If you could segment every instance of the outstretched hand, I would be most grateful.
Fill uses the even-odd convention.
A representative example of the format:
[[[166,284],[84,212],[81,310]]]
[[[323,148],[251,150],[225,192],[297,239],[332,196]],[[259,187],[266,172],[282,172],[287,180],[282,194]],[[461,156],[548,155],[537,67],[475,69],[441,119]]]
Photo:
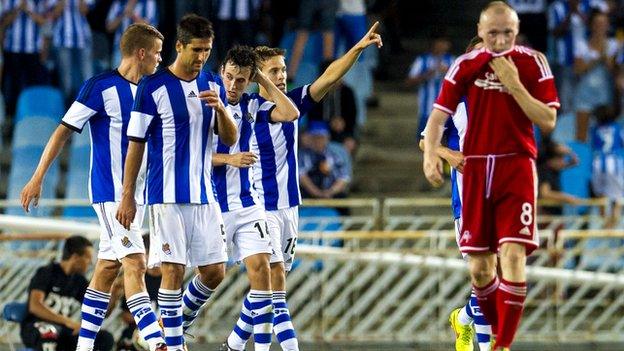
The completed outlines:
[[[380,34],[376,33],[376,31],[379,25],[379,21],[376,21],[362,39],[358,42],[357,46],[364,49],[371,45],[375,44],[380,49],[383,45],[382,39]]]

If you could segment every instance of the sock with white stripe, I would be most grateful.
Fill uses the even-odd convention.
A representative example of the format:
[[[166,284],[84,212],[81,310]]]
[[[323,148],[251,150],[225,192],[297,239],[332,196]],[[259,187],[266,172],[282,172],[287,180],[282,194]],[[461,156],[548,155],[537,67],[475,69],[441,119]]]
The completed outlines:
[[[196,275],[189,283],[183,295],[183,330],[186,331],[195,320],[200,310],[204,305],[214,291],[202,283],[198,275]]]
[[[460,309],[458,315],[458,320],[461,325],[467,325],[472,324],[473,320],[472,311],[471,313],[470,306],[470,299],[469,299],[465,306]]]
[[[272,291],[249,290],[248,297],[251,307],[251,314],[253,322],[254,344],[254,350],[259,351],[269,351],[271,342],[273,323],[273,312]]]
[[[251,313],[251,303],[250,303],[247,295],[244,300],[242,306],[238,321],[236,323],[232,331],[228,337],[227,342],[228,346],[236,350],[244,350],[246,342],[250,337],[254,330],[252,314]]]
[[[161,329],[159,325],[155,314],[152,309],[149,295],[145,292],[140,292],[130,297],[127,301],[127,305],[134,319],[139,330],[140,335],[148,344],[150,350],[154,350],[159,343],[164,343],[164,337]]]
[[[273,294],[274,322],[273,330],[281,346],[283,351],[297,351],[299,350],[297,337],[292,323],[289,310],[286,301],[286,291],[275,291]]]
[[[100,329],[106,315],[110,299],[110,294],[108,293],[98,291],[91,288],[87,288],[83,301],[81,309],[81,325],[76,351],[91,351],[93,348],[96,336]]]
[[[469,317],[474,321],[474,326],[477,342],[478,342],[480,351],[490,351],[490,341],[492,330],[484,315],[481,313],[475,293],[472,293],[468,303],[465,308],[468,313]]]
[[[161,317],[163,325],[166,344],[170,350],[175,351],[183,349],[184,340],[183,335],[182,320],[182,300],[181,289],[171,290],[160,288],[158,295],[158,302],[161,312]]]

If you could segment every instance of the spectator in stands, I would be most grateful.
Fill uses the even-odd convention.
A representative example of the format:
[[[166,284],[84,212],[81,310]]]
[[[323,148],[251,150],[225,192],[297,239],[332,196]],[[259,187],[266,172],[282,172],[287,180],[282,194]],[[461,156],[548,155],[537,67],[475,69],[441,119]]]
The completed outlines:
[[[90,27],[86,17],[94,0],[50,0],[53,5],[51,12],[50,17],[53,22],[53,45],[57,52],[57,65],[61,86],[67,100],[72,99],[81,84],[93,75],[94,68],[92,56],[92,36]]]
[[[121,37],[126,28],[133,23],[145,23],[156,27],[158,20],[158,12],[157,5],[155,0],[114,0],[109,10],[106,22],[106,28],[109,33],[115,33],[114,40],[112,62],[112,67],[117,67],[121,61],[120,43]]]
[[[47,71],[41,62],[41,58],[43,39],[40,34],[46,21],[46,0],[23,1],[19,0],[2,1],[0,20],[0,28],[4,33],[4,67],[7,74],[3,75],[2,87],[8,115],[13,116],[15,112],[16,104],[20,92],[28,86],[47,83],[48,79]]]
[[[229,49],[235,45],[242,45],[255,46],[254,33],[259,14],[260,4],[260,0],[220,0],[218,4],[216,16],[216,36],[215,43],[217,47],[217,54],[220,59],[224,57]]]
[[[418,86],[419,125],[416,136],[418,140],[423,131],[437,95],[440,90],[443,78],[448,69],[455,59],[449,52],[451,45],[450,41],[445,36],[439,36],[433,39],[430,52],[418,55],[412,64],[405,82],[406,86]]]
[[[552,139],[551,135],[543,135],[538,160],[538,174],[539,184],[538,193],[540,199],[551,200],[561,204],[578,204],[582,201],[578,197],[561,191],[560,178],[560,173],[565,169],[577,165],[579,161],[577,156],[573,153],[571,149],[564,145],[556,142]],[[546,211],[547,213],[560,215],[562,212],[560,207],[549,207]]]
[[[622,201],[624,198],[624,131],[616,120],[617,114],[612,107],[603,105],[595,109],[594,114],[597,122],[591,133],[591,142],[593,154],[593,162],[591,183],[594,195],[600,197],[607,197],[610,201],[611,212],[606,223],[606,227],[615,227],[619,222],[621,217],[622,205]]]
[[[323,121],[329,125],[330,137],[330,141],[340,143],[347,151],[352,156],[355,152],[357,147],[356,132],[356,127],[357,107],[353,90],[340,79],[334,86],[334,89],[318,104],[314,105],[308,114],[309,121]],[[323,64],[320,71],[325,71],[330,64]]]
[[[323,61],[331,61],[334,57],[334,29],[336,13],[338,6],[338,2],[334,0],[301,0],[300,3],[298,21],[298,28],[288,67],[288,76],[290,80],[294,80],[298,70],[299,64],[303,56],[304,51],[310,32],[315,29],[314,22],[315,17],[319,18],[317,29],[322,32],[322,57]]]
[[[573,105],[575,79],[574,74],[574,59],[575,47],[578,42],[582,42],[586,40],[586,25],[590,10],[588,1],[578,0],[556,0],[550,6],[548,10],[548,28],[551,38],[548,42],[555,46],[548,50],[555,55],[550,60],[552,64],[553,72],[556,78],[557,87],[563,112],[564,111],[572,111]]]
[[[299,174],[303,198],[345,198],[352,175],[352,169],[351,160],[346,150],[340,144],[330,142],[330,135],[328,127],[326,123],[321,121],[312,121],[305,133],[308,139],[308,145],[300,150],[299,161]]]
[[[52,350],[59,351],[72,351],[76,349],[80,321],[72,319],[80,311],[83,298],[88,286],[88,282],[85,275],[92,263],[94,253],[92,243],[87,239],[81,236],[72,236],[65,240],[62,256],[60,263],[53,262],[37,270],[29,285],[28,308],[28,315],[21,324],[20,333],[23,343],[28,347],[40,351]],[[112,349],[114,341],[111,333],[101,330],[95,340],[95,350],[108,351]],[[108,311],[95,309],[97,314],[104,318]],[[110,306],[108,312],[115,307]]]
[[[507,2],[515,9],[518,14],[520,22],[520,31],[526,36],[529,46],[541,52],[546,52],[547,48],[547,20],[546,16],[547,0],[508,0]]]
[[[612,105],[614,100],[614,84],[613,77],[616,71],[615,59],[619,49],[619,43],[615,38],[609,37],[609,18],[605,13],[594,11],[590,18],[590,35],[588,40],[578,42],[575,48],[575,58],[574,69],[578,77],[575,95],[576,111],[576,139],[584,143],[587,139],[590,116],[593,110],[600,105]]]

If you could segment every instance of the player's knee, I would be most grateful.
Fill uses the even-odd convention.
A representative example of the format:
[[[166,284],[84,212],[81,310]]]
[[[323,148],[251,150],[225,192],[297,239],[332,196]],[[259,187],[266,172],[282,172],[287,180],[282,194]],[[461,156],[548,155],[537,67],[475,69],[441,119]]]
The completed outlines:
[[[129,256],[124,258],[122,262],[124,274],[132,275],[132,278],[137,278],[142,279],[145,274],[147,269],[145,261],[143,257],[133,257]]]
[[[490,282],[494,277],[496,273],[494,269],[485,264],[483,265],[472,265],[470,268],[470,273],[474,283],[478,286],[483,286]]]
[[[116,278],[119,271],[120,266],[117,261],[103,260],[99,260],[96,265],[94,275],[91,282],[91,287],[99,291],[108,291]]]
[[[184,276],[185,266],[178,264],[166,263],[161,264],[162,282],[161,287],[167,289],[173,289],[171,290],[179,289],[182,284],[183,276]]]
[[[215,264],[211,265],[202,267],[198,267],[201,282],[205,285],[211,289],[215,289],[223,280],[225,276],[225,264]]]
[[[502,246],[500,252],[501,267],[507,268],[513,269],[517,268],[522,267],[526,264],[526,252],[524,246],[515,243],[513,244],[507,244]]]

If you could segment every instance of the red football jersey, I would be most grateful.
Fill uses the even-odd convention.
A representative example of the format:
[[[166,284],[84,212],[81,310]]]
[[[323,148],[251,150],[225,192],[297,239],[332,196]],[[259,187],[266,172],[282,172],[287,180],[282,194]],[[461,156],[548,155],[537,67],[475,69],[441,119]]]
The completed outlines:
[[[521,82],[533,97],[552,107],[559,108],[559,103],[553,76],[545,58],[541,53],[526,47],[516,46],[504,53],[493,53],[484,48],[475,50],[459,57],[449,69],[445,77],[441,90],[434,107],[450,114],[454,113],[458,103],[465,99],[468,118],[466,134],[463,149],[465,156],[478,155],[520,153],[536,158],[537,153],[532,123],[512,96],[503,85],[488,64],[495,57],[502,56],[511,57],[517,68]]]

